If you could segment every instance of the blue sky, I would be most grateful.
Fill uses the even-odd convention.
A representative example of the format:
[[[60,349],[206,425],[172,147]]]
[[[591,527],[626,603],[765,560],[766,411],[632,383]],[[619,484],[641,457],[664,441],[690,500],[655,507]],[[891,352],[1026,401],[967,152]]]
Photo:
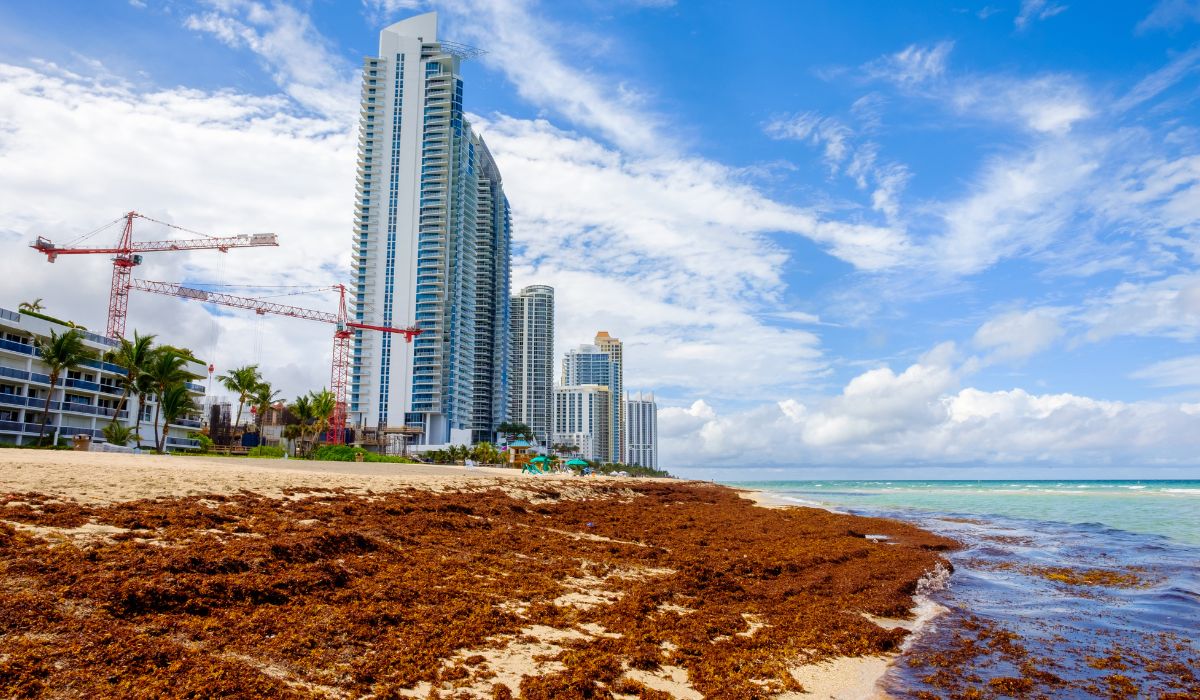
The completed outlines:
[[[243,284],[330,285],[348,263],[359,64],[385,24],[428,9],[440,12],[441,36],[488,51],[466,67],[466,105],[497,158],[516,214],[515,283],[550,283],[559,291],[558,352],[605,329],[627,342],[626,385],[659,396],[663,464],[716,470],[754,465],[803,466],[809,473],[1030,475],[1050,465],[1059,473],[1193,475],[1200,448],[1200,131],[1200,2],[1090,3],[1047,0],[933,3],[609,1],[554,3],[522,0],[290,2],[147,1],[0,5],[0,188],[0,241],[8,259],[29,261],[0,283],[6,305],[34,296],[86,323],[101,325],[108,279],[101,259],[38,265],[22,247],[35,233],[66,240],[132,208],[203,231],[278,230],[285,245],[277,251],[153,260],[139,272],[145,278]],[[327,330],[282,319],[254,319],[138,297],[130,324],[182,340],[224,367],[255,360],[290,394],[327,382]]]

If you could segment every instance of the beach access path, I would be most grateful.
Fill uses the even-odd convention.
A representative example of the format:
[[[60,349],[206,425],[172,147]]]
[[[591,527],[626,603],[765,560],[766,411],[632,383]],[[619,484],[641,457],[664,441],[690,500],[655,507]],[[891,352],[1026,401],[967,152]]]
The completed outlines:
[[[701,482],[521,474],[515,470],[445,466],[117,454],[3,449],[0,458],[0,696],[123,695],[223,694],[232,697],[350,698],[354,697],[561,698],[585,695],[619,698],[880,698],[874,687],[907,636],[913,589],[955,543],[901,523],[800,508],[759,508],[734,490]]]

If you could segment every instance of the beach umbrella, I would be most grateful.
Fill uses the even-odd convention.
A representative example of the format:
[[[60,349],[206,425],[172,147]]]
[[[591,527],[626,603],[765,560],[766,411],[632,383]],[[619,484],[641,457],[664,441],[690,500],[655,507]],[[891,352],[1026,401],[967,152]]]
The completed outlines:
[[[580,466],[585,467],[589,465],[589,463],[583,460],[579,459],[571,459],[564,464],[569,467],[574,466]]]
[[[547,461],[547,458],[543,456],[539,456],[530,460],[531,463],[543,463]]]

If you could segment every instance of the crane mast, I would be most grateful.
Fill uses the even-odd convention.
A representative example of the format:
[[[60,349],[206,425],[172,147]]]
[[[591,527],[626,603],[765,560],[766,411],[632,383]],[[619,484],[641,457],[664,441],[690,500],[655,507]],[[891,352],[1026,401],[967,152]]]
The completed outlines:
[[[59,255],[113,254],[113,270],[106,335],[114,340],[123,337],[125,330],[132,268],[140,264],[143,258],[139,253],[212,249],[226,252],[233,248],[278,246],[276,233],[261,233],[224,237],[203,237],[195,239],[136,242],[132,240],[134,218],[139,218],[162,224],[171,228],[195,234],[196,232],[152,219],[132,210],[123,216],[125,221],[121,238],[115,247],[89,247],[59,246],[39,235],[31,247],[47,256],[47,262],[54,263]]]
[[[340,293],[337,313],[309,309],[257,299],[207,291],[173,283],[134,279],[128,288],[159,294],[235,308],[252,310],[259,314],[271,314],[335,324],[330,386],[335,398],[335,409],[329,423],[329,443],[343,444],[347,417],[347,378],[350,362],[350,340],[355,330],[366,330],[402,334],[408,344],[423,331],[420,327],[412,326],[403,328],[365,324],[349,320],[345,286],[340,284],[331,287]]]

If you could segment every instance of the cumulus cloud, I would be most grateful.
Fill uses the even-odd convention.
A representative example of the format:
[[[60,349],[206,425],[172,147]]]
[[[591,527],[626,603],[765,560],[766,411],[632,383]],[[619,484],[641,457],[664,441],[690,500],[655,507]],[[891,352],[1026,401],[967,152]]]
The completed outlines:
[[[348,230],[353,181],[353,138],[346,125],[323,118],[289,115],[285,99],[186,89],[139,91],[125,84],[91,80],[46,67],[35,69],[0,65],[0,188],[8,194],[0,200],[0,239],[11,262],[0,282],[0,297],[12,303],[41,295],[51,313],[103,330],[112,265],[104,256],[62,257],[52,266],[24,246],[39,234],[63,244],[130,209],[212,235],[272,231],[280,235],[280,248],[146,255],[135,276],[168,281],[186,280],[241,285],[329,285],[339,280],[348,263],[348,246],[329,246],[329,231]],[[135,295],[130,304],[129,326],[188,347],[221,369],[259,360],[270,367],[272,379],[289,394],[328,384],[331,328],[283,318],[254,319],[239,314],[210,315],[202,306],[150,295]],[[134,234],[141,240],[170,237],[168,230],[139,221]],[[295,298],[297,305],[332,309],[335,300],[328,295]],[[270,345],[270,357],[255,355],[256,338],[280,339]]]
[[[839,396],[802,403],[792,398],[742,411],[720,413],[705,405],[660,410],[661,440],[678,453],[697,454],[696,462],[732,466],[792,466],[853,463],[861,465],[993,463],[1077,463],[1095,466],[1127,464],[1130,459],[1166,464],[1192,464],[1200,439],[1193,427],[1200,405],[1187,403],[1103,401],[1071,394],[1033,394],[1024,390],[986,391],[971,387],[958,388],[958,371],[934,354],[897,373],[886,367],[869,370],[851,380]]]

